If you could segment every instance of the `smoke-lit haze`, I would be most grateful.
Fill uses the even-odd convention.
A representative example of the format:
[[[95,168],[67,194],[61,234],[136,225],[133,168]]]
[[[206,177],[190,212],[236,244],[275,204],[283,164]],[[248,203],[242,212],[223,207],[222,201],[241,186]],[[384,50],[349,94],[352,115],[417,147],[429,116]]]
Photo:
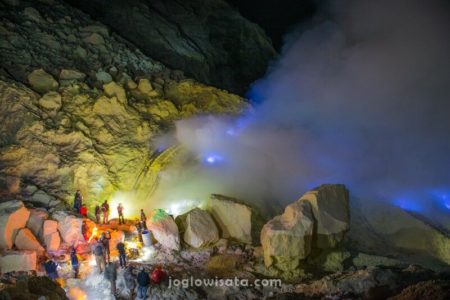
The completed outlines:
[[[252,112],[238,119],[220,119],[209,117],[180,121],[177,125],[177,139],[203,161],[201,166],[187,169],[179,176],[169,175],[162,187],[165,193],[169,190],[172,197],[201,198],[214,191],[245,198],[252,201],[285,204],[295,200],[308,189],[322,183],[345,183],[354,195],[363,198],[390,201],[406,209],[445,216],[450,215],[450,41],[449,6],[445,1],[400,1],[336,1],[326,7],[313,23],[303,27],[288,35],[280,59],[273,64],[267,76],[253,85],[248,95],[257,103]]]

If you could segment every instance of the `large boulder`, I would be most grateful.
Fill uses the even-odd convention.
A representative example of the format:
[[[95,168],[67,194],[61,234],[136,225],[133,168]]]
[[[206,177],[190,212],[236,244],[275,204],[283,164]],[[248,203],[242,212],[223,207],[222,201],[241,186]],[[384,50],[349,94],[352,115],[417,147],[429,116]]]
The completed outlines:
[[[1,273],[16,271],[27,271],[36,270],[36,265],[37,259],[36,252],[32,251],[5,251],[0,257],[0,269]]]
[[[313,214],[316,224],[314,232],[313,247],[322,249],[333,248],[343,239],[344,235],[349,229],[350,216],[349,209],[349,195],[348,191],[344,185],[336,184],[324,184],[306,193],[299,199],[310,202]]]
[[[25,208],[23,202],[15,200],[11,201],[0,203],[0,249],[11,249],[14,242],[15,237],[19,229],[25,227],[26,224],[30,215],[29,210]]]
[[[299,200],[286,207],[283,214],[274,218],[264,225],[261,234],[261,241],[263,249],[265,265],[268,267],[273,265],[281,270],[292,270],[297,268],[301,260],[307,257],[311,253],[313,235],[314,221],[311,204],[307,201],[303,200]]]
[[[33,251],[42,252],[45,250],[44,249],[41,245],[37,239],[33,234],[28,228],[22,228],[18,233],[15,239],[14,243],[17,249],[22,250],[28,250]]]
[[[76,244],[80,240],[84,239],[82,235],[81,229],[82,223],[82,219],[74,216],[62,211],[58,211],[52,215],[52,218],[58,221],[58,229],[64,242],[72,245]]]
[[[30,214],[27,224],[26,222],[26,227],[30,229],[33,234],[41,241],[43,241],[43,229],[44,221],[48,218],[48,214],[47,210],[43,209],[30,209]]]
[[[174,250],[180,250],[180,244],[179,233],[178,228],[173,218],[162,209],[154,209],[149,215],[147,222],[147,227],[152,233],[154,237],[163,247]]]
[[[214,222],[212,218],[207,211],[202,210],[198,208],[195,208],[187,213],[185,216],[185,228],[183,236],[183,240],[189,245],[195,248],[203,247],[214,243],[219,240],[219,233],[217,227]]]
[[[58,82],[49,74],[42,69],[38,69],[31,72],[28,76],[28,81],[31,86],[37,91],[41,93],[43,93],[55,90],[58,88]]]
[[[252,242],[252,209],[248,206],[239,202],[238,200],[228,197],[222,195],[212,194],[207,203],[207,209],[211,214],[219,227],[223,238],[229,238],[241,242],[251,244]]]
[[[58,250],[60,246],[61,240],[59,233],[60,232],[53,232],[53,233],[45,235],[44,238],[44,243],[47,251],[56,251]]]

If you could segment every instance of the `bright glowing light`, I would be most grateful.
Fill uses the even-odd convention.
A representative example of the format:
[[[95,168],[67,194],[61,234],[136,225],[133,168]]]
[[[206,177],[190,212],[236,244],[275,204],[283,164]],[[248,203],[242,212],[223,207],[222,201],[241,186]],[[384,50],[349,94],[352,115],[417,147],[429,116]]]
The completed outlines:
[[[96,261],[93,255],[92,254],[89,260],[88,265],[92,267],[95,266],[96,266]]]
[[[92,233],[88,241],[89,244],[93,238],[97,236],[98,232],[98,228],[96,227],[94,227],[92,231]]]
[[[205,161],[209,164],[215,164],[223,161],[224,158],[220,155],[216,154],[210,154],[205,157]]]
[[[420,204],[412,199],[400,198],[394,200],[394,204],[398,207],[406,211],[415,212],[421,212],[423,209]]]
[[[181,200],[171,204],[168,208],[164,209],[168,212],[167,213],[172,215],[175,216],[175,217],[188,211],[199,205],[199,202],[197,201],[185,199],[186,200]]]
[[[143,249],[143,253],[142,257],[138,259],[138,261],[145,262],[149,262],[156,254],[156,252],[154,248],[152,247],[144,247]]]
[[[108,202],[110,207],[110,219],[114,218],[118,218],[117,206],[121,203],[124,209],[124,213],[125,219],[129,218],[133,216],[138,216],[139,212],[142,207],[138,206],[139,201],[136,201],[136,197],[135,193],[131,192],[125,192],[117,191],[111,198]]]

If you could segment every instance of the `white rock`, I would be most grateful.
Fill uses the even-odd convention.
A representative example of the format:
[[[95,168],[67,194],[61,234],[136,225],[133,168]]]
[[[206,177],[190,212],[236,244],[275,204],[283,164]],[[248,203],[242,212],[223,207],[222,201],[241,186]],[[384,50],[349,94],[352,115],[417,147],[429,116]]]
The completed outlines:
[[[311,205],[310,203],[304,200],[299,200],[288,205],[283,214],[274,218],[264,225],[261,234],[261,242],[263,249],[265,265],[268,267],[274,264],[278,268],[284,270],[295,269],[299,266],[299,262],[310,254],[313,234],[314,222]]]
[[[165,212],[164,210],[160,209],[154,209],[149,215],[147,222],[147,227],[152,233],[156,240],[160,243],[162,247],[174,250],[180,250],[180,243],[178,227],[172,217]]]
[[[82,219],[73,216],[61,211],[59,211],[52,215],[52,219],[53,218],[58,221],[58,229],[64,242],[68,243],[72,245],[76,244],[80,240],[84,239],[81,232]]]
[[[218,230],[213,220],[207,211],[202,210],[198,208],[196,208],[186,214],[186,228],[183,237],[184,241],[189,245],[196,248],[203,247],[216,242],[219,238]]]
[[[30,229],[33,234],[41,241],[43,241],[43,231],[42,233],[44,221],[48,218],[48,212],[44,209],[30,209],[30,214],[26,227]]]
[[[54,251],[58,250],[60,246],[61,240],[60,236],[58,232],[54,232],[44,236],[44,241],[47,251]]]
[[[26,224],[30,215],[30,212],[24,206],[23,202],[15,200],[11,201],[0,203],[0,249],[11,249],[14,242],[15,236],[20,228],[24,228]]]
[[[238,203],[235,199],[220,195],[212,194],[207,204],[207,210],[209,211],[219,227],[223,238],[230,238],[245,243],[252,243],[251,231],[252,229],[252,211],[250,207],[244,204]]]
[[[112,81],[113,80],[111,75],[109,73],[100,70],[100,71],[96,73],[96,79],[99,81],[103,83],[108,83]]]
[[[350,219],[349,212],[349,196],[348,191],[344,185],[334,184],[325,184],[305,193],[299,200],[305,200],[311,203],[314,218],[317,223],[317,228],[314,233],[315,237],[315,245],[312,246],[323,249],[330,248],[334,248],[343,238],[345,233],[348,231]]]
[[[15,271],[27,271],[36,270],[36,263],[37,261],[36,252],[32,251],[5,251],[0,257],[0,271],[3,273]]]

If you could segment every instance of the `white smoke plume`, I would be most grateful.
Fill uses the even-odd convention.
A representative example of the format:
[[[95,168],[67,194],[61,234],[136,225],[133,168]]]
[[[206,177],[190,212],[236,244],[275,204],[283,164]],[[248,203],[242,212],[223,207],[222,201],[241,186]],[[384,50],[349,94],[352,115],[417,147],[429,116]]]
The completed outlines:
[[[183,194],[189,198],[203,198],[212,191],[237,196],[267,206],[292,202],[308,189],[323,183],[345,183],[354,195],[364,198],[391,202],[405,209],[447,217],[450,212],[450,44],[449,3],[442,1],[423,1],[415,0],[377,1],[331,1],[310,25],[303,25],[286,37],[286,43],[278,61],[274,62],[267,76],[254,84],[248,96],[256,101],[254,111],[236,120],[207,117],[177,122],[177,140],[202,160],[202,165],[185,170],[183,175],[171,175],[165,184],[173,194]]]

